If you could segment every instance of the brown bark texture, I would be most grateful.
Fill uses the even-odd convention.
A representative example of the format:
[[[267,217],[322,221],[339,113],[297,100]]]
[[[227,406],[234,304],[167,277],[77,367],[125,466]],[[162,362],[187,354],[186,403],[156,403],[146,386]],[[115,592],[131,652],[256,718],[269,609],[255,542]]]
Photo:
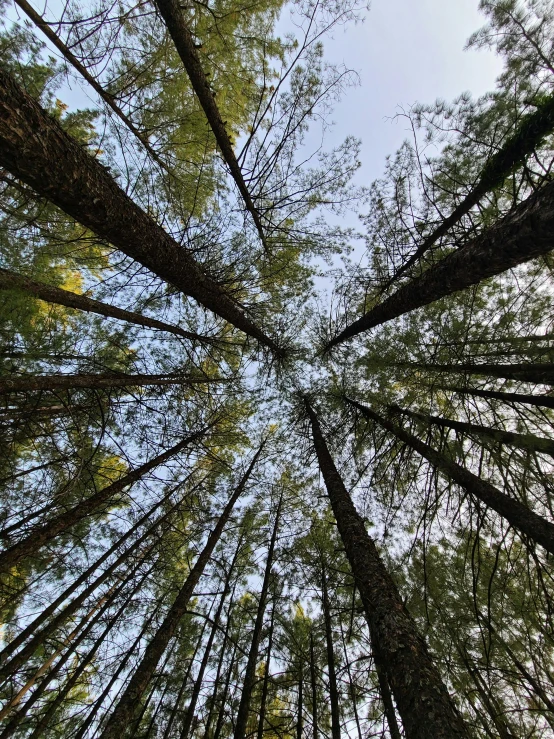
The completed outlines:
[[[452,480],[476,499],[480,501],[504,518],[517,530],[545,548],[549,552],[554,554],[554,524],[532,511],[525,505],[505,494],[492,485],[431,447],[401,427],[366,406],[347,397],[347,401],[367,418],[377,423],[416,451],[447,477]]]
[[[467,388],[451,386],[438,386],[441,390],[454,392],[460,394],[499,400],[506,403],[518,403],[554,409],[554,397],[547,395],[532,395],[480,389],[474,388]]]
[[[188,250],[178,243],[124,192],[101,164],[63,130],[59,124],[41,108],[37,101],[23,91],[8,73],[0,69],[0,165],[80,223],[164,280],[278,354],[279,348],[247,315],[239,303],[206,274]]]
[[[326,345],[325,351],[342,342],[372,328],[425,305],[469,287],[527,261],[547,253],[554,248],[554,181],[535,193],[496,224],[430,268],[419,277],[409,282],[357,320],[350,324]]]
[[[404,605],[399,593],[378,552],[375,543],[368,533],[336,468],[323,436],[318,419],[310,404],[306,400],[306,407],[310,418],[315,449],[338,528],[369,623],[372,643],[378,644],[386,664],[390,683],[403,724],[407,739],[439,739],[468,737],[468,732],[430,656],[426,645]]]
[[[527,363],[512,363],[508,364],[476,363],[435,364],[419,363],[406,363],[398,365],[407,368],[414,368],[444,373],[465,373],[475,375],[498,378],[534,384],[554,385],[554,362],[532,363]]]

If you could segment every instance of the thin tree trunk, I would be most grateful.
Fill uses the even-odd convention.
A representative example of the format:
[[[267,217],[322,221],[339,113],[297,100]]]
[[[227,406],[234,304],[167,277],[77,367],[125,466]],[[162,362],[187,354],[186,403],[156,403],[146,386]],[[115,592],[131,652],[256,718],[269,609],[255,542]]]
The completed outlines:
[[[214,617],[212,626],[204,652],[187,710],[186,711],[180,735],[180,739],[187,739],[191,731],[192,724],[195,717],[196,707],[203,681],[205,671],[207,667],[216,633],[219,628],[219,623],[225,600],[230,591],[231,585],[230,580],[243,543],[241,535],[238,542],[233,559],[229,568],[220,601]]]
[[[211,724],[213,719],[213,714],[216,702],[223,663],[224,658],[226,654],[227,645],[229,637],[231,612],[234,604],[234,597],[235,589],[234,587],[229,606],[227,612],[226,623],[221,647],[218,662],[214,683],[214,688],[212,694],[204,735],[206,739],[210,739]]]
[[[208,80],[204,71],[196,49],[193,37],[187,25],[180,5],[177,0],[154,0],[165,22],[194,90],[203,109],[227,165],[244,201],[246,207],[253,219],[263,244],[266,246],[263,228],[260,217],[245,182],[226,129],[226,125],[221,116]]]
[[[503,402],[512,404],[517,403],[554,409],[554,397],[547,395],[541,395],[537,396],[533,395],[486,390],[471,388],[466,388],[451,386],[435,386],[442,390],[454,392],[460,394],[499,400]]]
[[[257,734],[257,739],[263,739],[266,708],[269,684],[271,655],[272,656],[273,637],[275,617],[276,596],[273,601],[268,637],[268,643],[266,655],[266,666],[264,674],[260,704],[260,711]]]
[[[225,712],[227,705],[227,701],[232,674],[237,648],[236,643],[235,643],[226,677],[219,711],[215,729],[213,739],[219,739],[222,730],[225,717]]]
[[[380,653],[377,645],[372,644],[373,657],[379,685],[379,691],[383,704],[385,716],[389,727],[389,731],[392,739],[401,739],[401,734],[397,719],[394,705],[385,665]]]
[[[358,735],[358,739],[364,739],[361,726],[357,703],[357,696],[353,678],[346,644],[346,640],[343,627],[342,620],[339,620],[344,659],[348,678],[348,685],[357,732]],[[352,589],[353,595],[355,596],[356,591],[355,586]]]
[[[413,255],[397,270],[391,279],[387,281],[382,290],[386,290],[391,285],[426,253],[438,239],[442,237],[474,207],[486,193],[501,185],[504,181],[536,148],[554,128],[554,96],[550,95],[538,104],[536,110],[522,118],[517,130],[486,162],[477,183],[448,217],[443,220],[424,240]]]
[[[267,556],[266,564],[254,628],[245,671],[240,701],[237,713],[233,739],[245,739],[251,698],[256,678],[256,668],[268,594],[275,547],[279,523],[282,501],[281,494],[276,512],[274,525]]]
[[[326,572],[324,563],[322,561],[322,576],[321,580],[322,588],[322,605],[325,627],[327,659],[329,682],[329,694],[331,710],[331,731],[332,739],[341,739],[341,733],[339,699],[337,685],[335,665],[335,658],[333,646],[333,639],[330,607]]]
[[[415,450],[435,467],[469,493],[508,521],[514,528],[545,548],[549,552],[554,554],[554,524],[535,513],[522,503],[508,496],[490,484],[420,440],[415,436],[367,407],[349,398],[345,399],[366,417],[377,423]]]
[[[463,373],[488,377],[493,377],[536,384],[554,385],[554,363],[527,363],[497,364],[483,363],[479,364],[469,363],[443,364],[411,363],[402,363],[398,365],[407,368],[420,369],[433,372],[448,373]]]
[[[42,546],[51,541],[57,536],[67,531],[81,520],[93,514],[100,512],[109,501],[122,492],[149,472],[163,464],[182,451],[193,442],[205,436],[206,428],[190,435],[176,445],[94,494],[90,496],[67,511],[59,515],[36,530],[26,538],[18,542],[0,554],[0,572],[6,572],[24,558],[36,554]]]
[[[301,662],[299,670],[298,695],[297,711],[296,734],[296,739],[302,739],[303,731],[303,667]]]
[[[379,645],[387,666],[391,686],[403,723],[407,739],[450,739],[469,736],[466,728],[447,691],[422,639],[378,553],[375,543],[367,533],[363,520],[358,514],[330,455],[315,412],[306,399],[306,408],[311,422],[314,446],[343,544],[369,621],[372,643]]]
[[[184,338],[213,344],[216,340],[193,333],[176,326],[130,311],[113,306],[91,298],[33,280],[23,275],[4,269],[0,269],[0,289],[13,290],[19,290],[40,300],[78,310],[97,314],[150,328],[158,329]],[[26,0],[17,0],[18,4],[25,1]]]
[[[142,696],[169,642],[173,637],[184,614],[194,590],[230,517],[235,504],[243,491],[266,442],[263,441],[224,509],[190,573],[161,625],[146,648],[143,658],[137,667],[101,734],[101,739],[119,739],[132,723]]]
[[[547,253],[554,248],[554,181],[546,185],[522,203],[515,207],[511,213],[477,237],[467,242],[465,246],[450,254],[425,272],[420,277],[409,282],[357,320],[350,324],[325,346],[325,352],[345,340],[411,311],[471,286],[520,264]]]
[[[505,444],[528,451],[540,452],[554,457],[554,441],[546,438],[538,437],[532,434],[522,434],[489,427],[485,427],[472,423],[462,422],[447,418],[433,416],[393,406],[389,406],[391,410],[400,412],[404,415],[418,420],[428,425],[432,424],[444,428],[449,428],[470,435],[476,435],[497,443]]]
[[[116,372],[107,374],[72,374],[36,375],[5,377],[0,380],[0,395],[4,395],[17,392],[47,391],[81,389],[111,389],[121,387],[209,384],[226,382],[225,378],[217,379],[176,375],[153,375],[143,374],[131,375]]]
[[[0,71],[0,165],[59,207],[66,213],[161,278],[278,354],[282,351],[246,314],[238,302],[202,270],[189,250],[178,243],[146,213],[127,196],[99,161],[95,160],[81,144],[71,138],[52,117],[47,114],[34,99],[25,93],[6,71]]]
[[[311,629],[310,634],[310,677],[311,687],[312,709],[312,733],[313,739],[319,739],[318,718],[317,701],[318,703],[317,690],[317,679],[313,636],[313,632]]]

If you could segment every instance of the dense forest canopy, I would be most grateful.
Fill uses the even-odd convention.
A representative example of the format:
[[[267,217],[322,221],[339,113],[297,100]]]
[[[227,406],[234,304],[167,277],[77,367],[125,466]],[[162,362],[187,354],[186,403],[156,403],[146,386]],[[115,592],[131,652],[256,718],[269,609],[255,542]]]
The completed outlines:
[[[554,4],[551,0],[480,0],[484,26],[468,40],[469,47],[493,49],[504,64],[495,88],[483,96],[419,103],[404,113],[411,136],[387,159],[382,177],[358,187],[360,142],[352,136],[326,149],[332,113],[357,77],[355,71],[327,59],[324,43],[337,29],[361,22],[368,10],[360,0],[192,0],[54,2],[0,1],[0,614],[0,737],[219,739],[544,738],[554,735],[554,315],[552,311],[554,228]],[[290,33],[276,31],[290,12]]]

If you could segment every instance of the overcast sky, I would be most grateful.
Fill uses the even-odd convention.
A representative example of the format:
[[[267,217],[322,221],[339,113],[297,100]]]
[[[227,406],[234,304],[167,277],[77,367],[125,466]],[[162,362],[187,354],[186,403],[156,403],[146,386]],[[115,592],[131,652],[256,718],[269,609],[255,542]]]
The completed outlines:
[[[357,178],[359,183],[368,184],[382,173],[386,155],[394,152],[407,136],[406,120],[391,120],[401,105],[404,109],[416,102],[430,103],[439,98],[451,100],[466,90],[477,96],[494,88],[495,80],[502,67],[499,58],[487,51],[464,51],[464,46],[471,33],[485,24],[485,18],[478,10],[478,0],[373,0],[364,24],[337,29],[332,39],[325,40],[326,56],[331,61],[344,64],[360,73],[362,86],[349,90],[333,115],[336,127],[327,144],[337,144],[350,134],[362,139],[362,167]]]

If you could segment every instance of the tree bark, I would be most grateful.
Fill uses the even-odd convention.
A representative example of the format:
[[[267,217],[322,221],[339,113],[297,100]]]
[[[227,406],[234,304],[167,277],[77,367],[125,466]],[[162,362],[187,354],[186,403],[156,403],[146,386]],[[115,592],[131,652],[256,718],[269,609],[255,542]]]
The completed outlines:
[[[397,366],[444,373],[464,373],[489,377],[493,377],[536,384],[554,385],[554,363],[529,363],[495,364],[483,363],[479,364],[467,363],[446,364],[408,363],[402,363]]]
[[[91,157],[84,147],[69,136],[54,119],[47,114],[34,99],[25,93],[6,71],[0,71],[0,164],[10,172],[86,227],[158,276],[279,355],[281,350],[246,314],[238,302],[205,273],[188,250],[176,241],[134,202],[117,184],[100,162]]]
[[[549,552],[554,554],[554,524],[535,513],[523,504],[507,495],[420,440],[412,434],[376,413],[371,409],[349,398],[345,399],[366,417],[377,423],[415,450],[445,475],[459,485],[471,495],[492,509],[509,522],[511,526],[542,546]]]
[[[67,531],[81,520],[100,511],[114,496],[121,493],[129,486],[157,467],[163,464],[171,458],[186,449],[187,446],[206,435],[206,428],[191,434],[173,447],[125,475],[117,481],[107,486],[35,530],[29,536],[13,545],[0,554],[0,572],[6,572],[24,558],[29,557],[36,553],[40,548],[60,534]]]
[[[257,739],[263,739],[266,707],[269,685],[270,669],[270,665],[272,653],[273,639],[275,616],[275,611],[276,597],[273,602],[268,637],[268,643],[266,655],[266,666],[264,674],[260,704],[260,711],[257,734]]]
[[[159,628],[148,645],[140,662],[132,676],[100,736],[100,739],[119,739],[132,724],[142,696],[169,642],[173,637],[184,614],[194,590],[230,517],[235,504],[242,493],[265,445],[264,441],[254,456],[248,468],[233,493],[217,522],[196,562]]]
[[[313,632],[311,629],[310,634],[310,678],[311,688],[312,710],[312,733],[313,739],[318,739],[319,735],[318,722],[317,699],[317,682],[315,658],[313,636]]]
[[[363,521],[357,512],[330,455],[316,415],[306,399],[306,407],[311,423],[314,445],[338,528],[369,623],[372,643],[378,644],[386,662],[391,686],[403,723],[407,739],[451,739],[468,736],[468,732],[445,687],[431,659],[424,641],[418,633],[416,626],[406,609],[395,585],[378,553],[375,543],[367,533]]]
[[[547,395],[542,395],[538,396],[518,393],[511,393],[471,388],[466,388],[450,386],[435,386],[442,390],[451,391],[460,394],[499,400],[506,403],[518,403],[554,409],[554,397]]]
[[[299,670],[298,695],[297,711],[296,734],[296,739],[302,739],[303,731],[303,667],[301,662]]]
[[[336,675],[332,628],[329,598],[328,593],[327,577],[324,563],[322,562],[321,582],[322,590],[322,605],[325,627],[327,662],[329,681],[329,694],[331,710],[331,731],[332,739],[341,739],[341,733],[339,699]]]
[[[282,494],[277,507],[273,530],[269,546],[264,575],[253,633],[245,671],[242,692],[236,718],[234,733],[234,739],[245,739],[252,692],[254,687],[256,676],[256,668],[268,594],[275,547],[279,523],[282,501]]]
[[[246,207],[253,219],[264,247],[266,246],[264,232],[260,217],[245,182],[228,134],[217,105],[214,96],[197,52],[192,34],[186,24],[180,4],[177,0],[154,0],[165,22],[194,90],[203,109],[227,165],[244,201]]]
[[[424,240],[413,255],[396,271],[394,275],[383,287],[383,292],[391,285],[426,253],[436,241],[442,237],[474,207],[487,192],[501,185],[504,181],[534,150],[554,128],[554,96],[550,95],[537,105],[536,110],[523,117],[517,130],[486,162],[478,182],[449,216],[442,221]]]
[[[529,451],[539,452],[554,456],[554,441],[546,438],[538,437],[532,434],[522,434],[489,427],[485,427],[472,423],[462,422],[447,418],[433,416],[393,406],[389,406],[391,410],[396,411],[411,418],[421,421],[427,425],[434,425],[444,428],[449,428],[466,434],[479,436],[496,443],[505,444]]]
[[[554,249],[554,181],[546,185],[492,227],[424,272],[422,276],[409,282],[357,320],[350,324],[325,346],[325,351],[350,338],[399,316],[464,289],[546,253]]]
[[[153,375],[143,374],[131,375],[116,372],[107,374],[70,374],[4,377],[0,381],[0,396],[18,392],[48,391],[82,389],[111,389],[121,387],[182,385],[207,384],[225,382],[225,379],[217,379],[194,377],[183,375]]]
[[[150,328],[158,329],[184,338],[213,344],[216,340],[187,331],[177,326],[171,325],[161,321],[110,305],[83,295],[71,292],[64,289],[33,280],[23,275],[4,269],[0,269],[0,289],[21,291],[43,301],[64,306],[73,309],[97,314]]]

